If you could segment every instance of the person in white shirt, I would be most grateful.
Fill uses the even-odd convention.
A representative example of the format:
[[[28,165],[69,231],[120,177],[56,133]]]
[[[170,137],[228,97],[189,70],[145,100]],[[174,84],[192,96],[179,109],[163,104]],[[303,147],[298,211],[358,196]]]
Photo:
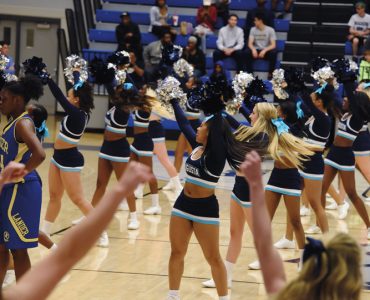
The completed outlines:
[[[238,72],[246,70],[246,54],[243,50],[244,44],[244,34],[243,29],[237,26],[238,16],[234,14],[230,14],[228,21],[228,25],[221,28],[219,32],[219,36],[217,40],[217,48],[213,54],[213,62],[221,61],[224,59],[229,57],[234,59],[236,62]]]
[[[370,15],[365,13],[366,6],[364,2],[357,2],[355,6],[356,8],[356,14],[352,15],[348,23],[349,29],[349,34],[348,38],[352,43],[353,56],[356,57],[358,54],[358,49],[365,43],[368,36],[370,32]]]
[[[276,54],[276,35],[275,30],[271,27],[265,25],[264,20],[264,14],[260,12],[255,15],[254,21],[255,27],[251,28],[248,40],[247,59],[247,72],[253,72],[253,68],[252,64],[254,59],[265,59],[269,61],[269,78],[271,78],[273,69],[275,69],[277,52]]]

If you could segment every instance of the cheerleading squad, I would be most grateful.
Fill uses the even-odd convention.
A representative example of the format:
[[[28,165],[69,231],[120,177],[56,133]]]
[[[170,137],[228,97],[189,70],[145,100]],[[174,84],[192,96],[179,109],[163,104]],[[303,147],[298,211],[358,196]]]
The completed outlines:
[[[97,185],[91,204],[85,199],[80,173],[84,165],[84,159],[77,146],[86,128],[93,105],[92,88],[87,81],[88,73],[87,62],[77,56],[68,57],[66,75],[71,84],[67,98],[50,77],[42,60],[35,57],[24,63],[25,76],[17,80],[7,81],[4,76],[1,92],[0,109],[10,119],[3,131],[1,142],[2,184],[1,202],[0,283],[3,282],[11,251],[18,284],[1,297],[8,299],[44,299],[68,270],[77,262],[98,239],[98,246],[107,247],[109,243],[107,234],[104,230],[116,209],[123,206],[126,199],[129,211],[128,230],[136,230],[141,226],[136,213],[135,188],[139,183],[149,182],[152,204],[143,214],[161,215],[157,181],[153,173],[153,152],[157,155],[171,178],[165,188],[174,190],[177,196],[172,210],[169,229],[171,248],[168,271],[169,283],[168,299],[180,299],[179,289],[184,268],[184,258],[193,232],[211,269],[212,279],[202,283],[206,287],[215,287],[220,299],[229,299],[228,290],[232,284],[232,270],[240,254],[245,221],[253,234],[259,260],[248,265],[252,269],[262,269],[268,294],[277,294],[277,299],[287,299],[292,284],[287,285],[280,257],[272,245],[270,225],[282,195],[287,212],[287,233],[284,239],[291,242],[294,236],[303,258],[299,267],[302,271],[296,283],[319,272],[329,272],[323,264],[337,260],[354,261],[354,270],[346,279],[358,278],[360,257],[357,243],[345,234],[338,234],[326,247],[319,241],[312,239],[305,246],[305,235],[300,218],[300,197],[311,206],[316,216],[318,231],[325,233],[329,230],[325,209],[326,195],[336,174],[342,179],[345,191],[365,225],[370,240],[370,223],[364,203],[356,193],[355,174],[355,154],[361,157],[361,165],[365,179],[369,182],[370,141],[367,126],[370,116],[370,83],[357,84],[355,67],[348,61],[341,59],[331,63],[320,58],[312,64],[313,74],[318,86],[311,93],[304,83],[302,74],[294,69],[274,71],[272,83],[278,106],[266,102],[263,97],[268,91],[263,81],[243,72],[236,75],[231,85],[224,77],[218,76],[204,84],[192,75],[192,68],[181,56],[181,47],[171,45],[162,49],[162,60],[158,72],[155,92],[148,86],[143,73],[129,72],[130,54],[124,51],[112,54],[106,62],[95,58],[90,65],[90,72],[96,84],[105,84],[112,105],[105,118],[104,138],[99,155]],[[25,112],[28,101],[41,97],[43,85],[47,85],[66,113],[61,124],[49,170],[49,202],[41,232],[39,226],[41,202],[41,180],[35,169],[43,162],[45,155],[40,142],[47,133],[45,122],[47,116],[38,105]],[[215,189],[227,161],[235,171],[236,175],[230,203],[230,240],[225,263],[219,252],[219,208]],[[74,222],[76,226],[64,238],[57,247],[49,238],[52,226],[59,213],[64,191],[85,216]],[[185,166],[186,175],[184,187],[180,184],[178,172],[168,158],[161,118],[175,118],[181,131],[176,151],[180,166],[184,151],[189,153]],[[27,249],[36,247],[39,236],[42,244],[55,250],[43,261],[25,275],[31,267]],[[269,155],[274,161],[274,167],[263,193],[260,161]],[[324,290],[331,278],[324,273],[312,293],[323,295],[318,289]],[[126,131],[130,114],[134,121],[132,145],[127,142]],[[104,193],[113,171],[119,183],[113,191]],[[345,93],[344,101],[336,91],[337,81],[343,85]],[[247,120],[241,124],[231,115],[239,111]],[[351,299],[359,299],[361,285],[357,285]],[[331,273],[343,266],[336,263],[330,265]],[[307,289],[307,299],[317,298]],[[318,259],[321,265],[319,271],[315,263]],[[37,289],[38,281],[44,286]],[[331,293],[340,292],[333,287]],[[200,121],[201,111],[205,117]],[[347,255],[352,250],[353,258]]]

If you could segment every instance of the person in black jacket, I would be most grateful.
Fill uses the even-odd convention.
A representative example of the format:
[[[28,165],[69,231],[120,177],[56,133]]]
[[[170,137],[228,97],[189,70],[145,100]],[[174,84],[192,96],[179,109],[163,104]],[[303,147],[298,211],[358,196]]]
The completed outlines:
[[[193,65],[194,69],[194,75],[197,77],[203,76],[205,74],[206,64],[205,56],[204,52],[200,49],[198,48],[197,43],[198,42],[196,37],[194,36],[190,36],[188,40],[188,43],[184,50],[182,57],[183,58],[190,64]]]
[[[142,59],[141,34],[139,28],[139,27],[136,23],[132,22],[130,16],[129,12],[123,12],[120,17],[121,17],[121,22],[116,28],[116,38],[118,45],[117,51],[121,51],[123,50],[132,49],[135,53],[135,54],[141,61]]]

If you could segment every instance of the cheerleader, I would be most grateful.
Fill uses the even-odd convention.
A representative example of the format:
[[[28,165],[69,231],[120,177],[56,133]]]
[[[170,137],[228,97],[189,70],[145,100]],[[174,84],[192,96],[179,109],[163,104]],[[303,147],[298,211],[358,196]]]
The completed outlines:
[[[370,100],[366,93],[360,92],[356,92],[356,85],[354,81],[347,80],[344,84],[345,91],[348,98],[344,100],[343,105],[344,114],[339,121],[338,128],[334,141],[325,160],[325,170],[321,198],[322,203],[325,203],[325,195],[337,172],[342,180],[342,182],[345,190],[349,198],[364,222],[368,232],[367,236],[370,240],[370,223],[367,211],[363,202],[356,192],[355,175],[355,160],[352,148],[354,142],[363,126],[370,118]]]
[[[136,163],[130,163],[127,167],[125,172],[121,177],[118,184],[102,198],[100,202],[94,210],[88,215],[86,219],[66,233],[62,239],[57,250],[51,253],[38,263],[15,285],[0,293],[0,299],[5,300],[13,300],[17,299],[30,300],[41,300],[46,299],[53,290],[57,284],[63,277],[88,251],[93,245],[103,230],[107,227],[123,198],[133,191],[138,184],[151,180],[152,174],[147,167]],[[24,166],[14,163],[10,163],[4,170],[0,177],[0,189],[5,182],[10,182],[14,178],[18,178],[23,175]]]
[[[30,259],[28,253],[28,248],[33,248],[38,246],[39,225],[42,193],[40,180],[35,170],[45,159],[45,153],[35,133],[35,127],[33,121],[26,111],[26,104],[32,99],[38,99],[43,93],[43,88],[40,80],[33,76],[26,76],[17,81],[6,82],[0,93],[0,107],[1,113],[9,117],[9,122],[4,128],[1,136],[0,159],[2,171],[12,160],[25,164],[25,170],[22,178],[4,186],[0,198],[0,233],[1,237],[0,246],[0,286],[2,285],[9,261],[9,250],[13,256],[15,272],[17,280],[31,267]]]
[[[80,79],[80,71],[74,69],[73,74],[75,84],[68,92],[67,99],[54,81],[50,78],[48,81],[48,85],[53,95],[63,108],[67,114],[61,122],[60,131],[54,144],[54,152],[49,169],[49,193],[50,197],[42,229],[46,234],[50,235],[52,227],[61,209],[61,202],[64,191],[66,191],[71,200],[81,211],[85,216],[93,210],[93,206],[85,199],[81,179],[81,174],[84,164],[84,160],[83,156],[78,150],[77,146],[86,128],[90,115],[91,111],[94,107],[93,100],[92,89],[90,85]],[[102,237],[102,246],[106,245],[107,235],[105,231]]]
[[[174,165],[177,171],[180,172],[182,167],[184,152],[191,153],[193,150],[188,142],[185,137],[183,133],[180,133],[176,146],[175,150],[174,161]],[[192,127],[195,131],[201,125],[200,118],[201,114],[199,109],[192,108],[188,102],[186,105],[185,114],[190,123]],[[201,86],[202,82],[198,78],[191,76],[185,85],[188,92]],[[167,186],[162,187],[164,190],[168,189]]]

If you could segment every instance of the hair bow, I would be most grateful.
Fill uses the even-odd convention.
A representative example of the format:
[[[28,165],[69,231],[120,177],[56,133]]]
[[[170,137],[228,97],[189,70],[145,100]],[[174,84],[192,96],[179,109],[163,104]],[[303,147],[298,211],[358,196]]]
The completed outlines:
[[[328,84],[327,82],[325,83],[319,88],[315,91],[316,94],[320,94],[321,96],[321,94]]]
[[[289,132],[289,128],[284,122],[281,118],[271,119],[272,124],[277,128],[277,132],[279,136],[283,133],[285,133]]]
[[[124,83],[123,86],[124,91],[125,90],[129,90],[133,89],[133,84],[131,83]]]
[[[302,109],[301,110],[302,100],[298,100],[296,104],[296,112],[298,119],[300,119],[304,117],[304,113]]]
[[[79,80],[78,82],[74,84],[73,89],[76,91],[83,86],[84,82],[85,81]]]
[[[307,239],[308,243],[305,245],[303,253],[303,263],[307,261],[310,257],[315,257],[316,261],[316,272],[320,270],[321,268],[321,254],[326,251],[326,249],[321,241],[309,237],[305,238]]]
[[[47,126],[46,125],[46,121],[44,120],[41,125],[40,127],[36,128],[37,132],[42,134],[42,138],[49,137],[49,131]]]
[[[363,85],[363,89],[365,89],[370,87],[370,82],[365,83]]]

